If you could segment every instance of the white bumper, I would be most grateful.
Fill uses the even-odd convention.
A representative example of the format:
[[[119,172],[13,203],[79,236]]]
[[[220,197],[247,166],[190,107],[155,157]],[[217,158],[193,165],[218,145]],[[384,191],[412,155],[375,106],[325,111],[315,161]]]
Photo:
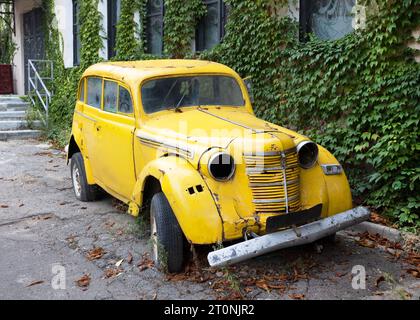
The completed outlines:
[[[262,236],[249,240],[221,249],[208,253],[208,259],[210,266],[222,266],[236,263],[277,250],[289,247],[310,243],[332,234],[338,231],[367,220],[371,214],[366,207],[359,207],[310,223],[300,226],[296,228],[297,232],[293,229],[284,230]]]

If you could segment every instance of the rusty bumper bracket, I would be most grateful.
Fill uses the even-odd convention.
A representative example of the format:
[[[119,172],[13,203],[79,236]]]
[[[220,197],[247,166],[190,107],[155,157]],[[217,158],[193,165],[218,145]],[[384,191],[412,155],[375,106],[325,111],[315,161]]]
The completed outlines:
[[[368,219],[370,215],[369,209],[363,207],[359,207],[310,223],[297,227],[301,235],[299,238],[293,229],[289,229],[268,234],[221,249],[208,253],[208,259],[210,266],[221,266],[233,264],[277,250],[285,248],[313,242],[332,234],[338,231],[359,223]]]

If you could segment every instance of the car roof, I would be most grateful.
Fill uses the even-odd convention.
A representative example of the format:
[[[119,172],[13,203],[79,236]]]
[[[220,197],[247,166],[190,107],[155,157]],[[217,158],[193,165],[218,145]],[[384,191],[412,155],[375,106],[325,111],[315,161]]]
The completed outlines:
[[[151,78],[168,75],[172,75],[194,73],[218,73],[235,75],[235,72],[230,68],[224,65],[214,62],[202,60],[161,59],[159,60],[123,61],[124,62],[103,62],[91,66],[84,72],[83,76],[100,76],[122,81],[134,85],[146,79]]]

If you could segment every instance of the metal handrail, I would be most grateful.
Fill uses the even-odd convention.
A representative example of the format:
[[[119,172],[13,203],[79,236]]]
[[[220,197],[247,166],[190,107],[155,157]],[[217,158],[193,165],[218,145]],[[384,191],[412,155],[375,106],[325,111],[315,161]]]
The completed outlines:
[[[48,89],[43,80],[53,80],[54,77],[53,62],[49,60],[36,60],[28,59],[28,95],[34,106],[36,103],[32,95],[32,92],[35,92],[36,96],[43,107],[46,113],[46,117],[45,122],[46,126],[48,123],[48,118],[49,106],[51,102],[52,94]],[[41,77],[35,65],[39,63],[49,64],[49,76]]]

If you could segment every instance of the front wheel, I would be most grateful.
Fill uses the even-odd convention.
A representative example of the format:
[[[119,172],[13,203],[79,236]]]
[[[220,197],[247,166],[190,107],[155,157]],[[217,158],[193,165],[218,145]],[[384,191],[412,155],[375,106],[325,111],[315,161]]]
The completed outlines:
[[[177,273],[183,271],[184,257],[184,238],[183,233],[166,197],[162,192],[159,192],[154,195],[151,202],[150,212],[151,220],[151,237],[153,249],[153,257],[156,265],[166,270],[171,273]]]
[[[86,174],[83,157],[80,152],[73,154],[70,166],[73,188],[76,198],[81,201],[86,202],[93,201],[97,199],[98,190],[96,185],[89,185],[87,181]]]

